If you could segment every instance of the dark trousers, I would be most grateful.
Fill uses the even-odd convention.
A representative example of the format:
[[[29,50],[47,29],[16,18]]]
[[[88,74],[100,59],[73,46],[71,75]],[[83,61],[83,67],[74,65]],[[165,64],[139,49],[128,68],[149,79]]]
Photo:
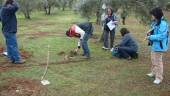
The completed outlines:
[[[109,33],[110,35],[110,47],[111,49],[114,45],[115,33],[115,29],[111,30],[113,31],[108,31],[104,30],[104,47],[109,48]]]
[[[136,53],[137,55],[136,50],[135,52],[132,48],[126,47],[118,47],[118,51],[120,55],[121,58],[127,58],[132,57],[133,58]]]

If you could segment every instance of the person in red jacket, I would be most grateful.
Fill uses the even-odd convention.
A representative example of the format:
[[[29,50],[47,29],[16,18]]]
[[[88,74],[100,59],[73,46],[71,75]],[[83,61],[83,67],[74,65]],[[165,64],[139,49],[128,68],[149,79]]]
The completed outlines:
[[[75,24],[74,23],[68,31],[66,31],[66,35],[69,37],[74,37],[79,38],[78,46],[76,51],[78,51],[82,46],[83,52],[83,56],[87,59],[91,58],[90,57],[90,51],[88,45],[88,40],[92,34],[93,32],[93,28],[92,23],[88,22],[84,22],[86,23]]]

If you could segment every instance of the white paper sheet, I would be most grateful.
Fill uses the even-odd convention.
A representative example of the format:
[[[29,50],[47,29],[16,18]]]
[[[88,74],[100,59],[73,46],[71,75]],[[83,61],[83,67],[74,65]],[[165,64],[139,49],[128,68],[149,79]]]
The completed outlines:
[[[112,30],[117,26],[114,24],[116,22],[110,21],[111,22],[107,23],[107,25],[111,31]]]

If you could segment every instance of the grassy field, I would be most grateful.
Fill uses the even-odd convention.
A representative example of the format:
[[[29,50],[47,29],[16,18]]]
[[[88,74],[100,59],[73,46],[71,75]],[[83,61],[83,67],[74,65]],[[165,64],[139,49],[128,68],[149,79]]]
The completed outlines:
[[[67,11],[63,12],[62,11],[57,13],[50,16],[47,16],[42,13],[36,13],[36,12],[32,14],[32,20],[25,20],[22,15],[18,15],[18,39],[19,47],[24,50],[31,53],[33,55],[27,59],[27,64],[23,65],[28,67],[18,68],[13,67],[5,70],[0,71],[0,86],[10,83],[4,78],[29,78],[33,79],[40,80],[44,70],[44,66],[38,66],[46,64],[47,53],[48,49],[47,46],[50,45],[50,63],[48,72],[45,78],[49,80],[52,83],[46,87],[47,92],[46,96],[170,96],[170,70],[169,59],[170,55],[169,52],[165,56],[165,73],[165,79],[161,85],[155,85],[152,83],[154,79],[149,79],[146,75],[149,71],[151,62],[150,61],[150,52],[146,42],[143,41],[146,33],[145,32],[149,27],[139,24],[134,17],[129,17],[127,21],[127,25],[125,26],[120,25],[116,33],[116,42],[120,41],[119,29],[122,27],[126,27],[130,30],[132,34],[138,40],[140,47],[139,54],[139,59],[130,61],[124,60],[115,59],[111,59],[111,54],[109,51],[105,51],[101,49],[103,43],[97,42],[100,37],[101,33],[101,27],[94,24],[95,28],[94,35],[99,38],[94,39],[90,39],[89,44],[91,51],[92,58],[89,60],[82,60],[79,55],[73,58],[73,62],[64,62],[64,56],[57,54],[63,51],[67,53],[75,48],[77,44],[77,39],[65,37],[65,31],[75,22],[80,22],[85,20],[80,16],[75,14],[71,11]],[[2,35],[0,35],[1,45],[5,46]],[[4,57],[0,57],[0,63],[5,61]]]

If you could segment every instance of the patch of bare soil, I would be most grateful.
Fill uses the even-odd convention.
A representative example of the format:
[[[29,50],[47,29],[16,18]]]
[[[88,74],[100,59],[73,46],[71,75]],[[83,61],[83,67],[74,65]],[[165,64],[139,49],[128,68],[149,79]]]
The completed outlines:
[[[23,59],[27,59],[33,56],[33,53],[31,52],[25,51],[24,49],[20,49],[20,54]]]
[[[170,91],[164,91],[159,95],[162,96],[170,96]]]
[[[69,60],[73,58],[78,55],[78,52],[77,52],[73,50],[72,50],[68,53],[67,53],[63,51],[59,52],[58,54],[59,56],[63,56],[64,60]]]
[[[29,68],[35,66],[46,66],[46,63],[42,63],[35,61],[31,61],[29,62],[34,62],[34,64],[37,63],[35,64],[37,65],[29,64],[30,65],[22,64],[10,64],[12,63],[7,60],[6,60],[2,62],[0,62],[0,72],[2,72],[6,71],[10,69],[20,70],[21,69]],[[78,55],[78,53],[74,51],[69,51],[71,52],[67,53],[63,51],[62,51],[58,53],[59,56],[63,56],[63,60],[62,61],[54,62],[50,62],[50,65],[66,64],[72,63],[76,63],[84,61],[84,59],[80,59],[80,61],[78,58],[78,60],[74,58],[74,57]],[[28,58],[29,56],[33,56],[28,54],[30,53],[28,53],[23,50],[21,52],[24,56],[22,57]]]
[[[16,65],[9,63],[11,62],[4,61],[6,62],[1,62],[0,65],[0,72],[6,71],[10,69],[22,69],[24,65]]]
[[[4,50],[4,47],[0,45],[0,54],[1,56]]]
[[[4,80],[8,82],[8,84],[3,85],[5,86],[0,86],[0,96],[47,96],[46,93],[47,95],[46,91],[47,92],[45,87],[41,85],[40,81],[38,80],[29,79],[23,78],[9,78]]]
[[[100,42],[99,41],[99,37],[101,36],[93,35],[90,37],[90,40],[94,43]]]
[[[7,60],[7,58],[4,58],[4,61],[0,62],[0,72],[5,71],[11,69],[21,69],[25,68],[25,66],[21,64],[22,65],[18,64],[12,64],[11,61]],[[27,59],[33,56],[33,53],[23,50],[25,49],[20,49],[20,54],[23,59]],[[0,51],[1,57],[3,52],[4,52],[4,48],[0,48]]]

